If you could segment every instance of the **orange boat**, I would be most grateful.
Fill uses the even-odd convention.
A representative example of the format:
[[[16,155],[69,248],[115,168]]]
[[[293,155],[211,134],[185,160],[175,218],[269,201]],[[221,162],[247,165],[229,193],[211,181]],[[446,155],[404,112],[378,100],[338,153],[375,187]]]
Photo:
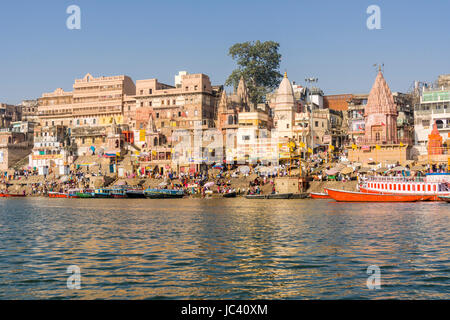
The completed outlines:
[[[0,197],[24,197],[27,195],[21,194],[12,194],[4,193],[0,193]]]
[[[406,195],[384,194],[377,194],[358,192],[346,191],[342,190],[330,189],[325,189],[329,196],[335,200],[341,202],[412,202],[428,200],[429,196],[417,195]]]
[[[331,197],[326,193],[315,193],[311,192],[310,195],[311,198],[314,199],[330,199]]]
[[[68,198],[68,194],[64,193],[54,192],[48,192],[48,197],[53,198]]]

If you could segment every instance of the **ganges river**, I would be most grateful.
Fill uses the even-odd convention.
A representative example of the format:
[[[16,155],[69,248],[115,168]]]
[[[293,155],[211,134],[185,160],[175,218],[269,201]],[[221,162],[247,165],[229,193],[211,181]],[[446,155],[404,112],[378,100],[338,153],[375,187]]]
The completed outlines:
[[[394,204],[356,203],[352,204],[338,203],[328,200],[283,200],[213,199],[134,200],[128,199],[66,199],[27,198],[23,199],[0,199],[0,299],[450,299],[450,204],[437,202],[405,203]],[[73,275],[69,266],[79,268],[80,289],[68,289],[68,278]],[[367,285],[368,278],[375,275],[380,280],[378,290],[372,277],[370,290]]]

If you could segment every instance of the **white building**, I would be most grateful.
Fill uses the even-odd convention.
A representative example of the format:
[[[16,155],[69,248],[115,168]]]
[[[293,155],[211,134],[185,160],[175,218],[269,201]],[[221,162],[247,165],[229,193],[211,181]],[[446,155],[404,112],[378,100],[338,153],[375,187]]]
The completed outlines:
[[[450,87],[435,87],[433,88],[423,88],[420,95],[420,103],[415,106],[414,119],[415,141],[416,143],[415,148],[420,155],[427,154],[427,148],[428,136],[431,132],[433,128],[433,124],[436,123],[439,132],[445,142],[450,139]]]

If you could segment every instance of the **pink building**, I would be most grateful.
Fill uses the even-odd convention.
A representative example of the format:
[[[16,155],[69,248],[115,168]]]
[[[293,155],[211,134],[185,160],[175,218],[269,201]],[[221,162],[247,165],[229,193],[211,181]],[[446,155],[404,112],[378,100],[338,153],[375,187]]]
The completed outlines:
[[[390,89],[385,80],[381,71],[379,71],[374,84],[370,92],[365,110],[365,131],[364,142],[366,143],[385,144],[398,143],[397,132],[397,115],[398,117],[397,107]]]

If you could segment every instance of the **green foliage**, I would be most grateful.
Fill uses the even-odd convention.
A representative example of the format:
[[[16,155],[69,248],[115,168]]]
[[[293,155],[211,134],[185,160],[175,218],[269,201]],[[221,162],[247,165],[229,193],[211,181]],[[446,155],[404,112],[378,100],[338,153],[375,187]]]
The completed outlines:
[[[226,81],[225,85],[237,88],[241,76],[243,76],[248,89],[250,102],[254,104],[265,102],[265,95],[275,89],[280,83],[282,76],[279,70],[281,56],[278,52],[279,47],[279,43],[272,41],[260,42],[259,40],[254,42],[235,43],[229,50],[229,55],[237,62],[238,68],[233,71]]]

